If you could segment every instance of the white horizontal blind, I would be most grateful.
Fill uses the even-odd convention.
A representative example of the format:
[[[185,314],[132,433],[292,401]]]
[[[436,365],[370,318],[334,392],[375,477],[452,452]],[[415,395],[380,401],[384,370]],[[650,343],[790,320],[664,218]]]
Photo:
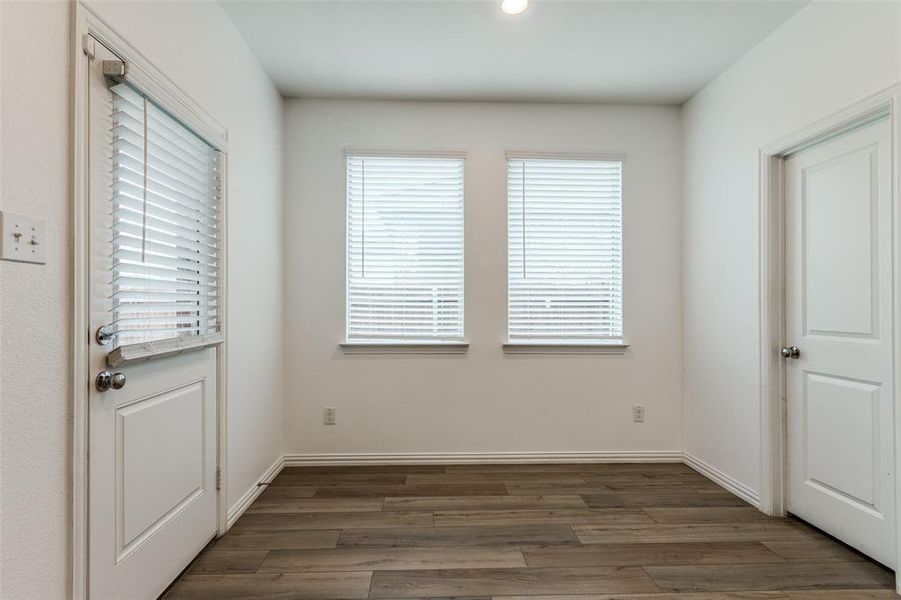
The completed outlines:
[[[366,343],[426,343],[463,341],[463,160],[459,158],[434,158],[347,156],[347,341]]]
[[[622,162],[604,160],[512,159],[508,160],[508,336],[514,342],[555,343],[621,343],[623,335],[622,296]]]
[[[145,97],[126,84],[112,85],[113,132],[112,189],[112,320],[116,334],[115,347],[174,338],[214,335],[219,333],[220,225],[221,167],[220,153]]]

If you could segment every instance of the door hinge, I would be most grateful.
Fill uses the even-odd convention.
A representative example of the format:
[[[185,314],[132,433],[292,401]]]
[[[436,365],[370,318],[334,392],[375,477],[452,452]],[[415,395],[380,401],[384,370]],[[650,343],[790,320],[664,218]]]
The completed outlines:
[[[217,466],[216,471],[216,490],[220,490],[221,488],[221,467]]]

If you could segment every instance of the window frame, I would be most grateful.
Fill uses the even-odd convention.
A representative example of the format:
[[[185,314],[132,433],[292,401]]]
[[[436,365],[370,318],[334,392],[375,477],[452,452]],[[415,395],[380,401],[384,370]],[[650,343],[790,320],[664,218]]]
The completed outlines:
[[[626,273],[625,228],[626,169],[627,157],[626,153],[610,152],[551,152],[506,150],[504,168],[505,180],[505,230],[504,235],[506,259],[505,285],[505,340],[502,344],[503,352],[509,354],[577,354],[624,355],[631,346],[627,336],[625,271]],[[509,261],[510,257],[509,220],[509,181],[507,176],[510,160],[610,161],[621,162],[621,248],[623,281],[622,286],[622,337],[617,341],[543,341],[515,340],[510,338],[510,284]]]
[[[338,346],[344,354],[463,354],[468,351],[469,343],[466,334],[466,262],[465,258],[466,240],[466,152],[454,150],[393,150],[345,148],[343,153],[344,183],[344,265],[345,269],[344,286],[344,329],[342,338]],[[463,277],[461,315],[462,336],[460,340],[436,341],[402,340],[378,341],[353,340],[349,338],[348,331],[350,321],[349,300],[350,267],[349,262],[349,242],[348,163],[350,158],[400,158],[423,159],[456,159],[462,162],[462,185],[463,191],[461,220],[462,228],[461,259],[463,267]]]

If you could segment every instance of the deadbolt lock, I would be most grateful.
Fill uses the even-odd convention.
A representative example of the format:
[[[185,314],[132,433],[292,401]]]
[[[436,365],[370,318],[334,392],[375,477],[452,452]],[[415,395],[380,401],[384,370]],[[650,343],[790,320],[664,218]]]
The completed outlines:
[[[98,328],[95,333],[95,339],[98,344],[104,346],[108,345],[112,342],[115,335],[112,325],[105,325]]]

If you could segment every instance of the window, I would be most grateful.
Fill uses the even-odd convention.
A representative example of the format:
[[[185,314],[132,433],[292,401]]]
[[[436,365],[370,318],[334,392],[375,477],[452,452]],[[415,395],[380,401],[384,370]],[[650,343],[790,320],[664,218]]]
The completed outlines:
[[[221,182],[220,153],[128,84],[120,83],[112,86],[112,253],[112,319],[115,335],[114,347],[179,338],[183,341],[212,337],[219,333],[220,208]]]
[[[618,160],[579,160],[516,158],[508,157],[508,333],[511,344],[623,344],[622,290],[622,162]]]
[[[463,159],[350,155],[347,159],[347,296],[346,335],[348,343],[415,344],[463,342]]]

